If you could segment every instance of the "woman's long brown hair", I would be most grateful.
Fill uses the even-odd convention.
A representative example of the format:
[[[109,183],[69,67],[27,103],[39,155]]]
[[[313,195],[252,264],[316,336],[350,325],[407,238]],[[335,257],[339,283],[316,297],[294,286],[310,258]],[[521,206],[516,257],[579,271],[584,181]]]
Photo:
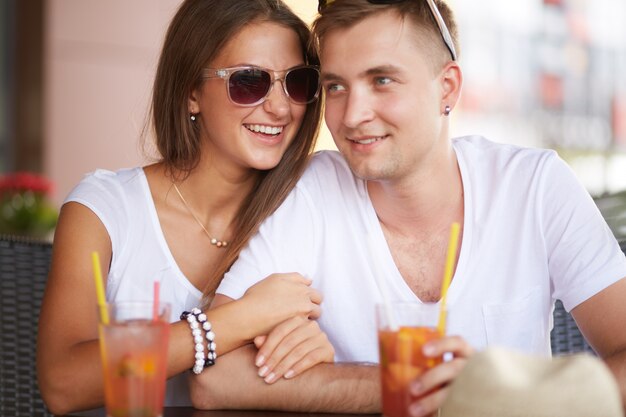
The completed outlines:
[[[159,61],[153,89],[151,108],[152,123],[157,147],[169,175],[178,180],[186,178],[199,163],[201,144],[199,129],[190,121],[187,104],[190,92],[202,84],[202,70],[221,50],[228,41],[245,26],[254,22],[273,22],[293,30],[298,35],[305,63],[317,65],[319,60],[310,40],[310,32],[306,24],[280,0],[187,0],[182,3],[168,29]],[[272,169],[260,172],[256,183],[244,200],[235,217],[233,237],[223,252],[223,257],[209,278],[203,292],[206,298],[210,298],[224,275],[235,261],[239,253],[258,229],[262,221],[275,211],[295,185],[303,171],[313,150],[321,121],[322,102],[318,100],[307,105],[302,125],[278,165]]]

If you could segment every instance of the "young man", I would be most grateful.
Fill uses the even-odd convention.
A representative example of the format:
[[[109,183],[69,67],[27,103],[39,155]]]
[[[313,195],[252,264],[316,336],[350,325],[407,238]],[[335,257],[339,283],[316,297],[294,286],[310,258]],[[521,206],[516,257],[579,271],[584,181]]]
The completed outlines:
[[[319,39],[323,83],[326,99],[326,121],[341,155],[330,151],[316,155],[305,175],[283,205],[263,225],[219,287],[218,302],[239,298],[251,284],[275,272],[296,272],[313,279],[313,285],[324,294],[323,313],[319,323],[335,348],[337,361],[378,361],[373,305],[381,301],[381,285],[395,301],[432,302],[439,301],[450,223],[462,224],[462,237],[454,277],[448,293],[449,317],[448,334],[458,335],[431,344],[427,354],[434,356],[452,351],[454,359],[422,375],[412,386],[416,396],[442,386],[413,404],[412,416],[429,415],[441,405],[447,393],[445,386],[456,377],[473,351],[489,345],[500,345],[531,353],[550,355],[551,313],[555,299],[561,299],[574,316],[589,342],[614,372],[626,396],[626,274],[626,259],[588,194],[554,152],[496,144],[481,137],[448,138],[448,117],[459,99],[463,76],[456,58],[456,25],[445,3],[420,0],[335,0],[323,9],[313,28]],[[295,380],[305,381],[324,372],[315,368]]]

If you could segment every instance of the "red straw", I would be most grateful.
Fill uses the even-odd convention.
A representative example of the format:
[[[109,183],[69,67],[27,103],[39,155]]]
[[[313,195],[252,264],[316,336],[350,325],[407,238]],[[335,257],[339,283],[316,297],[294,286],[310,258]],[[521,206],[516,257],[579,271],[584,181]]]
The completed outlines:
[[[155,281],[154,284],[153,308],[153,321],[157,321],[159,316],[158,312],[159,304],[160,282],[159,281]]]

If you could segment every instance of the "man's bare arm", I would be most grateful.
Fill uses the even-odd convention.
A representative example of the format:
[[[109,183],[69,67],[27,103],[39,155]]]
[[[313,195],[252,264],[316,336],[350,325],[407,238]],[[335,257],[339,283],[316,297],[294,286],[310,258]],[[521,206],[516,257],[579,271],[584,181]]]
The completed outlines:
[[[626,410],[626,329],[624,325],[626,318],[626,278],[625,277],[579,305],[572,310],[572,314],[586,339],[598,354],[605,362],[614,374],[619,385],[623,403]]]
[[[254,364],[256,349],[253,345],[247,345],[219,358],[216,364],[199,375],[190,377],[190,389],[193,406],[200,409],[245,409],[293,411],[350,413],[378,413],[381,409],[379,368],[375,365],[361,364],[319,364],[296,378],[288,380],[282,379],[271,385],[267,384],[257,374],[258,370]]]

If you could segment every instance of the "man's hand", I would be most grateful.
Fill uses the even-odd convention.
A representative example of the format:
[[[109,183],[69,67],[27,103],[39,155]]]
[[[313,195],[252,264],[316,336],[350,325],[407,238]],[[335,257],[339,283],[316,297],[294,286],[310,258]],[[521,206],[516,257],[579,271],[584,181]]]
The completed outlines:
[[[256,356],[255,365],[260,368],[258,374],[267,383],[272,383],[283,377],[289,379],[298,375],[317,364],[325,362],[331,364],[334,360],[334,349],[326,335],[320,328],[317,322],[299,316],[286,321],[272,330],[268,336],[259,336],[253,340],[259,351]]]
[[[440,408],[448,394],[449,390],[448,386],[459,374],[465,366],[468,359],[473,355],[474,350],[464,339],[459,336],[453,336],[431,341],[423,346],[423,351],[424,355],[435,358],[440,357],[448,352],[453,354],[452,360],[443,363],[429,370],[416,379],[411,385],[410,390],[412,395],[417,397],[422,396],[410,406],[409,411],[412,417],[430,416]]]

